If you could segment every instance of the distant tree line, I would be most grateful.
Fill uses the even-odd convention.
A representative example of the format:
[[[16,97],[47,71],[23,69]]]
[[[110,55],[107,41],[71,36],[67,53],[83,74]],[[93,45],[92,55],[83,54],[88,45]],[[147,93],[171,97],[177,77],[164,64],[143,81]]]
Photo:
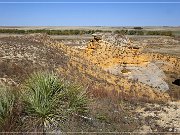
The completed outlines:
[[[11,29],[0,29],[0,33],[19,34],[24,34],[41,33],[45,33],[49,35],[77,35],[92,34],[96,32],[104,32],[106,33],[113,32],[117,34],[134,35],[158,35],[169,36],[173,36],[173,35],[172,31],[150,31],[142,30],[141,27],[137,27],[135,28],[134,26],[134,30],[118,30],[114,31],[102,30],[48,30],[44,29],[28,30]]]
[[[172,31],[152,31],[138,30],[117,30],[114,32],[118,34],[133,35],[156,35],[169,36],[173,36],[173,35]]]
[[[0,29],[0,33],[5,33],[20,34],[24,34],[39,33],[45,33],[49,35],[75,35],[88,34],[92,34],[96,32],[113,32],[111,31],[95,30],[51,30],[41,29],[31,30],[27,30],[11,29]]]
[[[173,36],[173,35],[172,31],[148,31],[146,35],[160,35],[169,36]]]
[[[134,27],[134,29],[138,30],[142,30],[144,28],[140,27]]]

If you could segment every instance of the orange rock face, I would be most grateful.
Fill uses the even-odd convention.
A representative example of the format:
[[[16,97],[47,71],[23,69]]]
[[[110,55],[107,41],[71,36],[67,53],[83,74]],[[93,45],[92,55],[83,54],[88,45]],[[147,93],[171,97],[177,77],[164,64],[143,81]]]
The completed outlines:
[[[171,70],[175,67],[179,73],[179,59],[163,56],[153,54],[143,53],[141,52],[141,48],[134,46],[133,47],[133,43],[128,42],[126,46],[123,43],[123,46],[117,46],[103,40],[91,40],[84,49],[79,49],[71,47],[66,46],[58,43],[54,43],[53,46],[64,50],[70,58],[68,66],[68,70],[60,68],[56,70],[61,74],[68,76],[68,74],[74,74],[72,78],[75,80],[87,85],[93,83],[95,87],[101,87],[105,89],[118,91],[117,92],[125,97],[131,98],[144,99],[150,101],[163,101],[172,100],[168,93],[162,92],[156,88],[146,84],[140,81],[127,78],[124,76],[132,73],[130,72],[125,72],[121,71],[118,75],[113,74],[107,71],[106,69],[119,65],[123,67],[130,66],[146,67],[148,63],[154,60],[159,60],[159,59],[173,62]],[[163,70],[167,70],[167,66],[169,68],[167,65],[162,67]]]

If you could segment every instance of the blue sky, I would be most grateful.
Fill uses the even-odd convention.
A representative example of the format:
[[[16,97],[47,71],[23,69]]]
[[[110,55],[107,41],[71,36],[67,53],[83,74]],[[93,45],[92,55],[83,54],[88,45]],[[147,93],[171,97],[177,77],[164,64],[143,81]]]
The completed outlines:
[[[0,3],[0,26],[180,26],[180,5],[180,0],[172,0],[175,2],[179,2],[179,3],[153,3],[149,4],[141,3],[136,4],[132,3],[118,3],[114,4],[110,3],[90,4],[81,3],[77,4],[72,3],[70,4],[45,4],[41,3],[31,4],[33,3],[27,4],[18,3],[10,4]],[[37,0],[4,0],[0,0],[0,2],[13,2],[17,1],[22,2],[26,2],[30,1],[33,2],[37,2]],[[168,0],[148,0],[151,2],[173,2]],[[40,2],[45,1],[50,2],[55,1],[53,2],[57,2],[61,0],[38,0]],[[111,2],[112,0],[97,0],[100,2]],[[68,0],[74,2],[83,2],[83,0]],[[115,2],[122,2],[122,0],[113,0]],[[129,2],[137,2],[137,0],[129,0]],[[148,1],[142,0],[138,0],[138,2],[146,2]],[[90,2],[97,1],[93,0],[87,0]]]

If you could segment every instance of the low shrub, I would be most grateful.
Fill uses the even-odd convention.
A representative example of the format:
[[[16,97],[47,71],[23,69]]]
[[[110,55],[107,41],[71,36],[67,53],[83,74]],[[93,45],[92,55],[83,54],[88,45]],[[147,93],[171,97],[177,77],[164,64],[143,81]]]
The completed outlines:
[[[11,118],[13,114],[13,109],[15,101],[15,97],[10,88],[3,85],[0,85],[0,131],[4,131],[8,130],[9,127],[11,122]]]
[[[24,119],[25,117],[27,121],[28,122],[24,124],[27,129],[33,128],[32,130],[43,132],[45,132],[49,130],[56,130],[56,129],[60,130],[61,126],[62,126],[64,121],[70,116],[75,114],[77,115],[81,114],[85,114],[87,111],[87,107],[88,99],[86,96],[86,94],[83,89],[79,87],[65,82],[65,81],[61,80],[55,75],[51,73],[35,73],[31,75],[29,79],[27,79],[23,88],[24,90],[22,94],[24,103],[25,104],[25,108],[24,110],[25,114]],[[31,125],[28,124],[31,123]]]

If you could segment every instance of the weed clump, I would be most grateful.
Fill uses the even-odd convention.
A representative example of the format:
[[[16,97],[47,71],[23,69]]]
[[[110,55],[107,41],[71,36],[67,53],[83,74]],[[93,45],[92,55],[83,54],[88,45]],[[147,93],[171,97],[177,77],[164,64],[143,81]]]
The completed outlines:
[[[6,131],[6,127],[9,126],[9,125],[11,119],[12,114],[13,116],[13,109],[15,101],[15,97],[13,93],[10,88],[3,85],[0,85],[0,131]]]
[[[78,115],[80,114],[82,115],[86,113],[88,109],[87,107],[88,99],[85,92],[84,93],[83,89],[77,86],[71,84],[59,79],[56,75],[49,73],[36,73],[31,75],[29,79],[27,79],[23,88],[23,92],[22,94],[25,107],[24,111],[26,115],[23,117],[26,118],[25,127],[28,126],[31,122],[31,127],[36,128],[35,130],[40,130],[40,132],[44,132],[48,130],[52,131],[57,129],[59,130],[65,120],[70,116],[74,114]]]

